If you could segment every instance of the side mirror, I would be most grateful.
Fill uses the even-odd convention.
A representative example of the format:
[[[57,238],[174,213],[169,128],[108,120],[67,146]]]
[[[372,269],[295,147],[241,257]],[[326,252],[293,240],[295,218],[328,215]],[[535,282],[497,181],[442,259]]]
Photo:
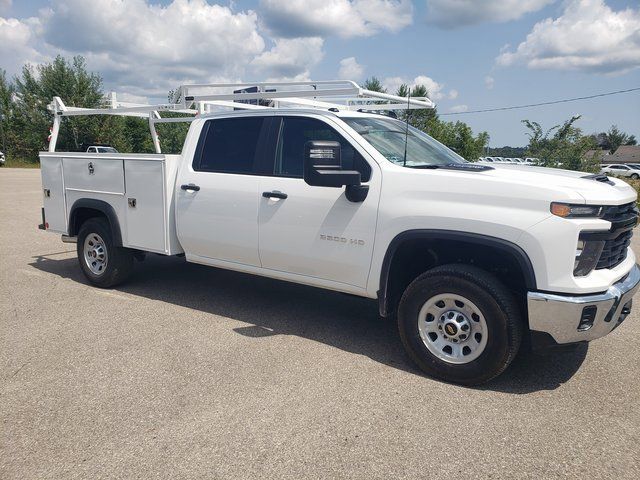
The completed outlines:
[[[360,186],[361,178],[359,171],[342,170],[341,155],[341,147],[339,142],[331,141],[310,141],[305,144],[304,155],[303,176],[306,183],[312,186],[338,187],[354,185]]]

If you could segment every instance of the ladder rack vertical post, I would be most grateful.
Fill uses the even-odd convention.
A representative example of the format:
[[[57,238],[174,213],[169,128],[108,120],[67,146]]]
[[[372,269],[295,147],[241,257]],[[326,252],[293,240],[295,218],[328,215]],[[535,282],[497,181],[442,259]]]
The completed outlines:
[[[62,117],[58,113],[57,111],[54,111],[53,125],[49,145],[48,152],[55,152],[59,131],[61,121]]]
[[[155,125],[155,119],[161,117],[157,111],[150,112],[148,119],[150,131],[154,147],[156,153],[161,154],[161,147],[159,139]]]

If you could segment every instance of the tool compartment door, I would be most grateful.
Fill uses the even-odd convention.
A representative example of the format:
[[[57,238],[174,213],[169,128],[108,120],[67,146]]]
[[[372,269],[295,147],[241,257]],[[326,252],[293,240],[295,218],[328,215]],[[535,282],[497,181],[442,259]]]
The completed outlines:
[[[128,247],[161,253],[167,253],[166,205],[164,185],[165,166],[163,161],[153,160],[125,160],[124,164],[126,184],[125,203],[127,231],[126,243]]]
[[[65,195],[62,166],[62,157],[44,156],[41,159],[41,172],[43,191],[43,204],[45,211],[45,220],[48,224],[48,230],[63,234],[67,234],[67,224],[65,202]]]

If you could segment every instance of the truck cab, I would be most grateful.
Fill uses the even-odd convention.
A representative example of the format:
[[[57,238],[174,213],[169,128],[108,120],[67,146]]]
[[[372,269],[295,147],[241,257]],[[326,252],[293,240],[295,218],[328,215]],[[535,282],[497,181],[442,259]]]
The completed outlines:
[[[125,280],[142,251],[170,255],[182,254],[191,262],[251,273],[365,297],[378,302],[380,316],[396,320],[407,353],[423,371],[437,378],[464,384],[480,384],[500,374],[512,361],[524,339],[538,349],[589,341],[608,334],[627,317],[640,276],[629,242],[638,216],[635,191],[622,180],[597,175],[521,165],[473,164],[406,122],[360,108],[321,108],[315,100],[299,100],[304,106],[282,108],[241,103],[243,108],[193,117],[181,155],[147,154],[41,153],[44,194],[43,228],[62,234],[67,241],[76,241],[80,265],[88,280],[98,287],[109,288]],[[264,87],[255,92],[235,94],[263,100],[269,95]],[[387,98],[388,103],[406,106],[406,99]],[[273,93],[273,102],[289,97]]]

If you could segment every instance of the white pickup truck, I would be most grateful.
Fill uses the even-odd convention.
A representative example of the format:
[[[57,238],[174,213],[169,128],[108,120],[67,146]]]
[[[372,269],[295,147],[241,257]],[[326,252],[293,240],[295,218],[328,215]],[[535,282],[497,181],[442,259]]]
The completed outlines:
[[[462,384],[479,384],[497,376],[510,364],[525,338],[536,349],[593,340],[612,332],[629,313],[640,275],[630,241],[638,216],[635,191],[621,180],[599,175],[526,166],[501,167],[468,163],[426,134],[388,116],[368,113],[348,102],[345,108],[273,108],[260,106],[194,117],[181,155],[42,152],[40,156],[44,192],[43,229],[63,235],[65,241],[76,241],[79,264],[90,283],[109,288],[125,280],[143,251],[166,255],[185,255],[187,261],[266,276],[375,299],[382,317],[397,318],[400,335],[410,357],[427,375]]]

